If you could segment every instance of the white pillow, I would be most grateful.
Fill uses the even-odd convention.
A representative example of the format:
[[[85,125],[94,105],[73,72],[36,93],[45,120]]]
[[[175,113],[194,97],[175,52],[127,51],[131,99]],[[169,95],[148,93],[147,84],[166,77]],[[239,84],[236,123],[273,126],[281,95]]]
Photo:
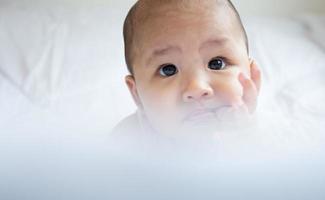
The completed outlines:
[[[13,133],[58,133],[62,134],[70,132],[91,134],[96,133],[108,133],[113,126],[121,119],[135,110],[135,106],[124,83],[124,77],[127,73],[124,61],[122,30],[123,21],[127,12],[134,0],[116,2],[111,0],[103,1],[98,0],[94,1],[24,1],[0,1],[0,84],[1,132]]]
[[[323,136],[324,131],[321,125],[325,117],[325,104],[323,103],[325,99],[325,81],[324,77],[325,71],[325,52],[319,43],[309,36],[313,33],[306,21],[302,21],[300,17],[294,18],[253,18],[245,19],[251,46],[251,54],[253,58],[256,58],[263,72],[263,81],[261,93],[259,99],[259,112],[270,116],[269,121],[275,123],[272,131],[274,127],[283,132],[281,136],[290,136],[298,137],[299,133],[304,134],[304,138],[309,138]],[[319,17],[314,17],[313,24],[320,19]],[[325,23],[317,29],[325,29]],[[325,35],[319,37],[325,40]]]
[[[325,15],[304,15],[299,18],[305,26],[308,31],[306,34],[306,36],[311,38],[314,42],[323,48],[325,52],[325,41],[324,37],[325,33]]]
[[[123,20],[132,1],[124,1],[119,3],[111,1],[15,1],[1,2],[0,11],[0,69],[2,73],[31,99],[35,102],[48,103],[63,96],[70,96],[101,85],[105,82],[113,83],[122,80],[127,71],[124,63],[122,33],[122,26]]]

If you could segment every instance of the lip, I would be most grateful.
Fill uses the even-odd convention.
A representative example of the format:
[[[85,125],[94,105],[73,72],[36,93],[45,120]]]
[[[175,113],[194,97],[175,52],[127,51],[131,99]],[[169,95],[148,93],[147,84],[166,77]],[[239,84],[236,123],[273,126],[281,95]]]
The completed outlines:
[[[208,109],[209,108],[195,110],[191,112],[184,118],[184,122],[204,122],[212,120],[215,120],[219,117],[218,116],[217,114],[219,110],[225,107],[229,107],[227,106],[219,106],[219,107]]]

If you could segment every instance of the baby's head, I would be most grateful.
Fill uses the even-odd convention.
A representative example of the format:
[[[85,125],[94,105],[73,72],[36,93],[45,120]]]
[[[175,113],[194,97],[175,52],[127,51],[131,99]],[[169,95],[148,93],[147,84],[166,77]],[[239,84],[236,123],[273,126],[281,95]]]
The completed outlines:
[[[227,0],[139,0],[130,10],[125,21],[124,28],[125,56],[130,75],[126,77],[126,82],[139,109],[155,130],[165,133],[171,133],[175,131],[188,130],[195,126],[215,125],[226,116],[222,110],[226,108],[236,108],[242,104],[243,89],[238,79],[239,73],[250,74],[247,37],[239,16],[231,2]]]

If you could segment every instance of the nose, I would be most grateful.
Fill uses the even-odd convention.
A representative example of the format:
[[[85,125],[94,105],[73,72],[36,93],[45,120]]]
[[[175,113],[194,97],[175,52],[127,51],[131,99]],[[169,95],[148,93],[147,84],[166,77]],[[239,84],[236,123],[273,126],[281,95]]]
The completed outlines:
[[[183,93],[183,101],[186,102],[200,101],[211,98],[213,95],[213,89],[208,82],[202,78],[198,77],[194,77],[196,78],[193,78],[187,82],[186,88]]]

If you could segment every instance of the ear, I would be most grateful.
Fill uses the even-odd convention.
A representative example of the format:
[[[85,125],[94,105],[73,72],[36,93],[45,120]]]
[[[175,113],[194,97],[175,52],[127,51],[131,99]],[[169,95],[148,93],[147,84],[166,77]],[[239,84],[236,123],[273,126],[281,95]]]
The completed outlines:
[[[139,109],[142,109],[143,107],[139,96],[138,93],[135,80],[133,76],[131,75],[127,75],[125,78],[126,83],[131,94],[135,103]]]

